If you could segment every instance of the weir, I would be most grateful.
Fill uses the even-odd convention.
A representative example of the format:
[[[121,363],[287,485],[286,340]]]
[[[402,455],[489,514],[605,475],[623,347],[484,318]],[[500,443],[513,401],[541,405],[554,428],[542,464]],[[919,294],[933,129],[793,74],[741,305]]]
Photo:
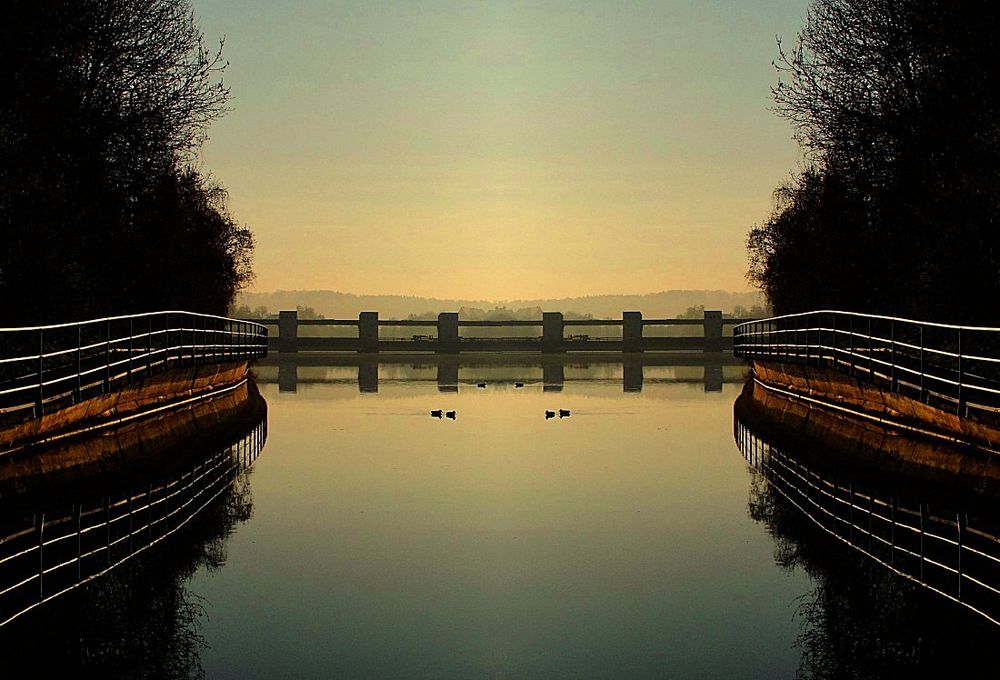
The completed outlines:
[[[358,319],[299,319],[296,310],[280,312],[277,319],[254,318],[245,320],[275,329],[278,334],[267,337],[268,349],[284,353],[319,351],[371,354],[383,352],[417,352],[447,354],[479,352],[536,352],[550,354],[573,352],[601,352],[632,353],[667,351],[695,351],[715,353],[732,350],[732,338],[725,329],[747,320],[724,318],[721,311],[705,311],[702,319],[675,318],[645,319],[639,311],[625,311],[620,319],[565,319],[561,312],[545,312],[539,320],[461,320],[457,312],[443,312],[434,320],[402,320],[380,319],[378,312],[361,312]]]

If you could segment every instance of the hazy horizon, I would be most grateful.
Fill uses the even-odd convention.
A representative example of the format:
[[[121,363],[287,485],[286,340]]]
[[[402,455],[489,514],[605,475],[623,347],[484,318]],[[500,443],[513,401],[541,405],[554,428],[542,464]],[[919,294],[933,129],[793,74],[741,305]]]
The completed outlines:
[[[487,309],[503,307],[513,310],[540,307],[545,311],[556,311],[592,314],[596,317],[619,317],[623,311],[639,311],[648,317],[673,316],[699,305],[728,312],[739,306],[749,309],[756,304],[763,304],[763,297],[757,292],[748,292],[717,290],[692,290],[677,289],[641,294],[604,294],[600,295],[512,299],[482,299],[459,297],[430,297],[407,295],[371,295],[329,290],[280,290],[268,292],[244,292],[239,295],[235,305],[252,308],[266,307],[270,313],[299,306],[313,308],[315,312],[329,318],[353,318],[361,311],[377,311],[385,318],[400,318],[412,314],[423,314],[429,312],[458,311],[461,307]]]

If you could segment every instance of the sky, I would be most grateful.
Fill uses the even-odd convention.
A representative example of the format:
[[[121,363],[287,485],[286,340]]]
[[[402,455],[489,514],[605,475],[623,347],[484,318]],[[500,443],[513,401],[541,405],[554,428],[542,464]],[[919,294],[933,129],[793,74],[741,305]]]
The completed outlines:
[[[252,228],[257,238],[254,290],[329,289],[359,293],[504,300],[685,289],[747,290],[745,233],[770,213],[773,190],[796,169],[799,157],[789,124],[769,110],[777,35],[791,43],[805,14],[807,0],[695,0],[535,2],[459,1],[191,0],[208,43],[225,36],[226,82],[233,90],[232,111],[212,126],[199,163],[228,189],[234,217]]]

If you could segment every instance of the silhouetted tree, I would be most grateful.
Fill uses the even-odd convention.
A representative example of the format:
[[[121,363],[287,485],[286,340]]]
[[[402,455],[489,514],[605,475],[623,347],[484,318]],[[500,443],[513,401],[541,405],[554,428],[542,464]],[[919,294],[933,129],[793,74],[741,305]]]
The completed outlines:
[[[224,313],[238,289],[250,279],[251,231],[237,224],[225,207],[225,191],[193,168],[209,123],[225,112],[230,93],[221,81],[222,49],[208,50],[187,0],[12,0],[5,5],[0,26],[0,294],[6,314],[16,322],[56,320],[166,308]]]
[[[995,48],[1000,31],[985,0],[813,0],[794,49],[786,51],[779,45],[779,82],[773,91],[776,112],[793,122],[808,168],[776,192],[776,207],[769,219],[749,232],[750,278],[763,289],[778,314],[823,306],[970,322],[995,322],[994,304],[1000,289],[1000,203],[996,202],[1000,181],[1000,55]]]

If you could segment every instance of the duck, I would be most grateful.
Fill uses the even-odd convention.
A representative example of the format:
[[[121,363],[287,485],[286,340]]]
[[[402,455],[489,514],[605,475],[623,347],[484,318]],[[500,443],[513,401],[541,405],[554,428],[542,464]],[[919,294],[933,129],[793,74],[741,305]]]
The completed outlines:
[[[487,386],[488,385],[484,382],[480,382],[482,383],[478,383],[477,386],[479,388],[486,388]]]
[[[442,417],[443,411],[439,409],[435,410],[430,410],[430,415],[435,418],[439,418],[440,419]]]
[[[522,388],[524,387],[524,383],[522,382],[515,382],[515,388]]]
[[[447,411],[445,414],[446,417],[450,419],[455,420],[457,417],[456,411],[452,410],[453,411]]]
[[[566,409],[559,409],[558,414],[560,418],[569,417],[571,414],[570,410]]]
[[[545,412],[545,418],[548,419],[554,418],[556,415],[555,411],[547,410]]]

